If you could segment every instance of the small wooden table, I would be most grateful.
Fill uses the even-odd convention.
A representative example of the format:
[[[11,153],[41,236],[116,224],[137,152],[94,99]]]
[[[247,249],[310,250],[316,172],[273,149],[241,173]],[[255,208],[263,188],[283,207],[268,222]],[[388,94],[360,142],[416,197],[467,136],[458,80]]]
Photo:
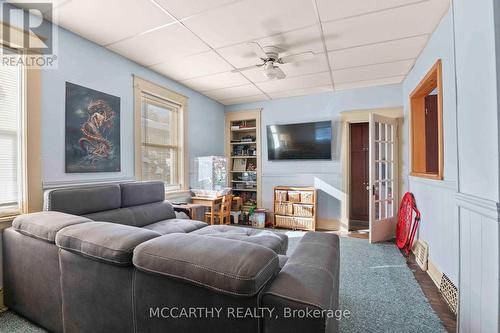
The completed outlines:
[[[191,199],[191,203],[194,204],[200,205],[205,207],[209,207],[211,209],[212,215],[211,213],[210,224],[213,225],[214,223],[214,216],[213,212],[215,211],[215,207],[219,204],[222,203],[222,196],[214,198],[200,197],[192,197]]]

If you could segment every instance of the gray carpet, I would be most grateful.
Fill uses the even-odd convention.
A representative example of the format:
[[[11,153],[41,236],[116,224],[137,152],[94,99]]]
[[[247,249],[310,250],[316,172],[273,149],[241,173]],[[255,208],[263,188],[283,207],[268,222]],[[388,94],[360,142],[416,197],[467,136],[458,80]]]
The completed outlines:
[[[406,265],[405,260],[393,244],[369,244],[367,240],[352,238],[341,238],[341,250],[340,301],[342,310],[349,310],[351,317],[340,320],[340,332],[446,332],[438,317],[431,307],[410,270]],[[46,332],[8,310],[0,316],[0,332],[19,333],[33,333]],[[299,231],[281,231],[287,233],[289,237],[289,255],[294,250],[304,233]]]

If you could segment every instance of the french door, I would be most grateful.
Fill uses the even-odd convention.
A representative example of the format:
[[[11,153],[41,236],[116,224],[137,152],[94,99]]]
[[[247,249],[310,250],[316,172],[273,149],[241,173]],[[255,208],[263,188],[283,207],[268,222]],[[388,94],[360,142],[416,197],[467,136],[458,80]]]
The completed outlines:
[[[369,119],[369,143],[370,147],[369,152],[369,189],[370,193],[369,198],[369,239],[371,243],[383,241],[394,238],[397,218],[398,178],[398,147],[397,120],[372,113]]]

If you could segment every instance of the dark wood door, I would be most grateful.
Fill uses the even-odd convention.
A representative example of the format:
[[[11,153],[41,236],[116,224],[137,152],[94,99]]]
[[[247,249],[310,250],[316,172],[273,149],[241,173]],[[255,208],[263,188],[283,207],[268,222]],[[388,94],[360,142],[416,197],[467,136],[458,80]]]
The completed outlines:
[[[438,130],[438,104],[437,95],[429,95],[425,97],[425,126],[426,168],[426,172],[431,173],[438,173],[439,169],[439,153]]]
[[[368,123],[355,123],[350,125],[350,218],[354,220],[368,221],[369,217],[369,191],[366,189],[369,184],[369,128]]]

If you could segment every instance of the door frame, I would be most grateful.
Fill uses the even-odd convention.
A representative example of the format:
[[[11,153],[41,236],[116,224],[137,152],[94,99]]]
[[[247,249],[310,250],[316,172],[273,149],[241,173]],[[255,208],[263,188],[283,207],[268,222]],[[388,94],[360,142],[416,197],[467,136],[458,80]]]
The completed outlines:
[[[350,123],[356,123],[369,122],[369,117],[371,113],[376,113],[386,117],[389,117],[398,119],[400,130],[402,127],[402,123],[404,116],[403,106],[396,108],[387,108],[345,111],[341,112],[341,131],[342,135],[341,142],[342,151],[343,151],[341,159],[342,169],[342,179],[343,199],[341,205],[340,231],[343,233],[349,232],[350,214],[350,144]],[[399,138],[398,143],[399,141],[399,163],[401,166],[402,150],[402,130],[398,131]],[[402,184],[402,169],[400,166],[398,173],[398,180],[399,184]],[[397,197],[395,202],[399,203],[401,196],[401,190],[404,186],[399,186],[399,193],[396,193]]]

